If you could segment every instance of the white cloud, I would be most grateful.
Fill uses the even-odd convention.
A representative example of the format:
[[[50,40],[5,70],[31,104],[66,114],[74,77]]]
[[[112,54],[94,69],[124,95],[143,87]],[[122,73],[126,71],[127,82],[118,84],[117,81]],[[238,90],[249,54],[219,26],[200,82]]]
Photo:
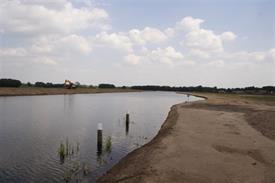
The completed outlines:
[[[86,38],[78,35],[74,34],[62,37],[58,36],[45,36],[35,40],[33,44],[30,49],[32,53],[41,54],[54,54],[58,55],[67,54],[74,54],[81,55],[90,53],[92,50],[92,45],[90,41]]]
[[[55,36],[45,36],[35,40],[30,46],[14,48],[0,48],[0,60],[5,61],[8,65],[12,60],[12,63],[21,63],[30,64],[34,63],[35,64],[39,64],[55,66],[62,62],[66,63],[78,62],[82,60],[92,51],[92,47],[90,42],[85,38],[81,36],[77,35],[70,35],[65,37]],[[77,58],[77,60],[74,59]]]
[[[19,48],[4,48],[0,49],[0,61],[6,61],[6,63],[10,63],[11,60],[13,64],[14,63],[31,64],[33,63],[38,64],[49,65],[53,66],[57,65],[57,62],[49,56],[38,55],[33,52],[32,51],[31,49]]]
[[[169,46],[164,49],[158,48],[157,49],[152,51],[147,55],[149,59],[153,61],[157,61],[162,63],[173,64],[174,61],[176,61],[180,60],[184,58],[182,54],[174,49],[173,47]]]
[[[23,48],[0,48],[0,57],[21,57],[26,55],[27,53],[27,51]]]
[[[59,9],[64,8],[64,5],[69,1],[65,0],[21,0],[21,3],[27,5],[41,5],[51,9]]]
[[[72,34],[74,35],[70,35],[61,39],[60,40],[57,44],[56,47],[60,49],[58,50],[69,51],[76,51],[80,53],[87,54],[92,50],[91,43],[85,38],[81,36]]]
[[[228,41],[232,41],[236,39],[237,36],[232,32],[230,31],[223,32],[222,34],[215,34],[212,30],[206,29],[201,28],[201,24],[205,21],[202,19],[194,18],[190,16],[186,16],[188,17],[184,17],[181,21],[177,22],[174,28],[167,28],[165,31],[168,37],[182,36],[183,34],[184,38],[184,40],[180,43],[190,49],[194,49],[203,51],[212,52],[220,52],[224,50],[223,43]]]
[[[196,64],[196,62],[192,60],[185,60],[184,63],[184,65],[191,66],[197,65]]]
[[[240,62],[260,62],[266,60],[266,57],[267,53],[265,52],[253,52],[239,51],[241,52],[228,53],[224,56],[230,60]]]
[[[211,62],[207,63],[207,66],[215,67],[222,68],[220,67],[224,67],[225,64],[223,60],[212,60],[214,61],[209,61]]]
[[[37,34],[39,35],[63,33],[71,33],[77,31],[95,27],[104,28],[106,27],[105,22],[108,18],[108,14],[104,9],[96,8],[75,8],[70,2],[66,1],[59,0],[58,2],[54,3],[43,1],[42,2],[33,0],[31,1],[14,0],[10,1],[6,0],[0,5],[0,26],[3,33],[11,33],[35,35]]]
[[[128,52],[132,52],[132,45],[133,47],[131,40],[126,36],[122,33],[113,33],[109,34],[106,32],[102,32],[98,34],[97,34],[95,38],[96,43],[103,46],[108,47],[114,48],[116,49],[123,50]]]
[[[237,36],[232,32],[228,31],[223,33],[222,32],[221,36],[220,36],[223,41],[234,41],[236,38]]]
[[[222,41],[219,36],[214,34],[213,31],[209,30],[201,29],[197,29],[199,30],[194,30],[190,32],[185,35],[185,42],[184,42],[187,47],[194,49],[198,49],[206,51],[223,51],[223,46]]]
[[[180,21],[176,23],[175,29],[180,30],[189,31],[187,32],[191,31],[195,31],[200,29],[200,24],[204,22],[204,20],[191,17],[192,16],[189,16],[185,17]]]
[[[275,63],[275,48],[273,48],[269,50],[268,55],[268,57],[272,60],[270,61],[274,61]]]
[[[140,56],[138,56],[134,54],[128,54],[128,55],[124,57],[125,62],[132,65],[136,65],[139,64],[140,60]]]
[[[35,63],[47,65],[52,66],[56,66],[58,63],[52,59],[47,57],[43,57],[38,59],[35,61]]]
[[[164,30],[166,31],[164,31],[168,38],[169,37],[170,38],[175,36],[176,35],[176,31],[172,28],[168,27],[168,28]]]
[[[206,59],[210,58],[210,54],[208,52],[200,50],[201,49],[190,49],[189,53],[191,56],[192,57],[200,58],[205,59]]]
[[[134,43],[138,44],[155,43],[159,43],[163,42],[167,40],[167,36],[161,31],[160,30],[155,28],[145,27],[143,30],[133,29],[129,31],[129,37]]]

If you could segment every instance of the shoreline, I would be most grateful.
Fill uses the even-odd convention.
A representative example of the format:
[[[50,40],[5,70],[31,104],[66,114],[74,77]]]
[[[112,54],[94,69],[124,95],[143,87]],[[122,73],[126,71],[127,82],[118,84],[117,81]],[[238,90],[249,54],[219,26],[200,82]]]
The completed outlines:
[[[269,179],[265,182],[275,182],[275,123],[271,120],[275,118],[275,107],[266,105],[263,102],[260,106],[256,101],[232,98],[220,95],[206,94],[195,94],[193,96],[206,98],[206,100],[187,103],[182,103],[173,105],[170,110],[167,117],[156,136],[149,142],[141,147],[131,152],[122,159],[102,176],[97,179],[98,183],[121,182],[184,182],[199,183],[204,182],[208,183],[213,182],[221,183],[231,181],[240,182],[262,182],[262,180]],[[260,120],[263,121],[263,125],[256,123]],[[225,158],[231,161],[225,161]]]
[[[55,88],[37,88],[33,87],[29,88],[13,88],[3,87],[1,88],[0,89],[0,97],[4,97],[21,96],[32,96],[55,95],[63,95],[82,94],[91,94],[106,93],[125,92],[140,92],[140,90],[126,89],[116,88],[112,89],[94,88],[79,88],[75,89]]]
[[[130,178],[135,177],[133,175],[128,177],[128,176],[123,177],[117,180],[111,175],[107,175],[112,171],[116,171],[118,174],[117,170],[121,169],[121,165],[122,167],[124,166],[132,161],[132,157],[133,157],[140,154],[138,153],[147,153],[146,150],[151,148],[159,141],[163,138],[168,135],[169,131],[169,129],[173,128],[178,117],[178,114],[176,109],[179,104],[176,104],[171,107],[169,112],[164,122],[161,126],[160,129],[156,135],[152,140],[140,147],[134,150],[129,153],[124,157],[122,159],[103,175],[102,176],[98,178],[96,182],[102,183],[107,182],[105,183],[110,182],[110,183],[115,182],[119,182],[124,181]]]

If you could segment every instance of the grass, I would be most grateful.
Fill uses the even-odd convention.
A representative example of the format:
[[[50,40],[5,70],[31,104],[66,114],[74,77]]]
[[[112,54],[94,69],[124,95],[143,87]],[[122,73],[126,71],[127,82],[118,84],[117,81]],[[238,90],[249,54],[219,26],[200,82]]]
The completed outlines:
[[[244,98],[257,101],[264,102],[268,102],[275,103],[275,95],[247,95],[243,96]]]

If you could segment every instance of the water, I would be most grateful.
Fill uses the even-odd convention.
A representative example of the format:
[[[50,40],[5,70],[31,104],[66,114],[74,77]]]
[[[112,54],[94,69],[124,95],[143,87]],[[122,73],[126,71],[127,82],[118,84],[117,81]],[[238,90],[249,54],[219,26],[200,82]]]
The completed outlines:
[[[0,97],[0,183],[10,182],[23,183],[39,182],[44,183],[65,182],[65,179],[75,182],[81,180],[81,182],[92,182],[109,169],[123,157],[133,150],[150,141],[157,133],[165,119],[171,106],[177,103],[187,101],[187,96],[182,94],[178,94],[171,92],[138,92],[134,93],[114,93],[41,96]],[[101,151],[97,149],[97,127],[98,123],[102,123],[103,127],[103,146]],[[70,153],[64,159],[60,158],[59,149],[61,141],[65,146],[67,141],[70,146]],[[125,116],[128,111],[130,115],[130,122],[128,130],[125,124]],[[189,101],[198,100],[198,98],[190,96]]]

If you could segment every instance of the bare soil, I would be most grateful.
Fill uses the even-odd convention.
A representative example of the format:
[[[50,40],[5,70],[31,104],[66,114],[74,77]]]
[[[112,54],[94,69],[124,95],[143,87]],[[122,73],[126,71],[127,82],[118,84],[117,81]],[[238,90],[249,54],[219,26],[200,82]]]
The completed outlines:
[[[162,126],[158,134],[152,141],[140,148],[132,152],[125,157],[109,171],[97,181],[101,183],[124,182],[134,183],[143,182],[153,182],[208,183],[275,183],[275,106],[269,103],[254,101],[240,97],[221,95],[203,94],[208,100],[191,103],[184,103],[176,105],[172,107],[166,120]]]

